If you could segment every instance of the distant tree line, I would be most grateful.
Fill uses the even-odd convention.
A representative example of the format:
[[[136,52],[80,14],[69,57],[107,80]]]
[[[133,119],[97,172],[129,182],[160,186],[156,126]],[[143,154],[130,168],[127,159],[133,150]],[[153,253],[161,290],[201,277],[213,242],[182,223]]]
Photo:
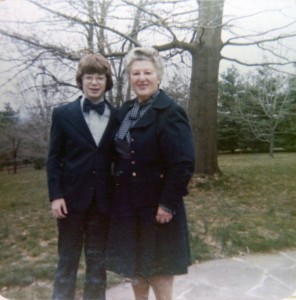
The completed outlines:
[[[6,171],[9,173],[17,173],[17,171],[20,167],[28,165],[33,165],[35,169],[42,169],[45,165],[46,157],[48,146],[48,132],[45,128],[50,125],[48,119],[46,124],[45,118],[43,121],[32,118],[23,120],[20,116],[19,111],[14,110],[9,103],[6,103],[4,111],[0,111],[0,171]]]
[[[296,151],[296,76],[284,76],[283,74],[277,73],[266,67],[258,68],[256,72],[244,75],[240,75],[236,68],[232,67],[222,74],[219,84],[218,117],[218,131],[217,145],[219,151],[238,152],[268,152],[272,158],[275,150],[288,151]]]
[[[219,93],[217,111],[218,118],[217,123],[217,148],[219,153],[266,152],[272,157],[276,150],[285,151],[296,151],[296,76],[284,76],[265,67],[258,68],[256,72],[241,75],[235,67],[230,67],[222,74],[219,83]],[[54,95],[41,86],[35,96],[36,107],[28,106],[25,119],[20,117],[20,113],[12,108],[10,103],[6,103],[4,111],[0,111],[0,170],[6,169],[15,173],[20,165],[31,164],[37,169],[42,169],[45,165],[48,146],[49,132]],[[172,96],[179,100],[179,104],[188,110],[189,90],[188,81],[174,77],[164,87]]]

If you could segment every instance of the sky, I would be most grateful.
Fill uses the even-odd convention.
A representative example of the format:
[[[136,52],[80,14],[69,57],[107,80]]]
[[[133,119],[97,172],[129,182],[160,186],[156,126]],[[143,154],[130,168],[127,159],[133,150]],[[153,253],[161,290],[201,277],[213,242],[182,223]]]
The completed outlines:
[[[250,1],[242,0],[226,0],[227,5],[225,5],[224,16],[231,15],[237,16],[239,15],[246,16],[250,15],[250,17],[246,17],[236,22],[237,32],[241,31],[247,34],[255,34],[259,32],[266,32],[272,28],[279,28],[294,22],[294,24],[277,32],[284,34],[290,32],[296,33],[296,0],[248,0]],[[243,49],[240,47],[225,47],[221,53],[225,55],[235,57],[247,62],[256,62],[259,58],[264,61],[264,56],[268,55],[268,52],[259,51],[258,48],[253,48]],[[282,47],[281,54],[284,56],[289,57],[295,61],[296,55],[296,37],[286,40],[285,45],[289,48]],[[295,73],[295,69],[291,66],[285,68],[285,70]],[[269,44],[277,48],[281,47],[277,42]],[[271,37],[272,33],[267,33],[265,37]],[[224,39],[227,40],[227,33],[224,33]],[[228,64],[225,60],[224,65]],[[223,68],[223,63],[221,67]]]
[[[251,34],[255,34],[261,31],[267,31],[273,27],[282,27],[294,21],[295,23],[287,29],[282,30],[282,33],[292,32],[296,33],[296,0],[225,0],[224,13],[224,22],[235,19],[235,27],[230,27],[230,29],[240,33]],[[42,19],[41,12],[34,6],[30,4],[25,0],[0,0],[0,28],[4,28],[3,25],[8,26],[17,31],[22,31],[25,23],[37,19]],[[241,47],[235,47],[225,47],[222,51],[222,55],[228,57],[233,57],[245,62],[251,63],[265,60],[264,55],[268,55],[268,52],[259,51],[254,47],[248,47],[247,50]],[[11,89],[15,88],[13,83],[1,87],[7,76],[7,68],[10,68],[10,63],[0,63],[0,89],[2,95]],[[295,59],[296,55],[296,37],[290,39],[281,50],[281,55]],[[221,73],[234,63],[222,59],[220,66]],[[0,48],[0,55],[5,57],[8,52],[13,50],[6,45]],[[231,36],[229,32],[225,31],[222,37],[224,42]],[[295,73],[295,68],[291,66],[283,68],[286,71]],[[4,100],[0,98],[0,110],[3,106]],[[279,47],[279,43],[269,43],[275,47]],[[242,70],[250,70],[240,66],[236,66]],[[236,19],[239,15],[245,17]]]

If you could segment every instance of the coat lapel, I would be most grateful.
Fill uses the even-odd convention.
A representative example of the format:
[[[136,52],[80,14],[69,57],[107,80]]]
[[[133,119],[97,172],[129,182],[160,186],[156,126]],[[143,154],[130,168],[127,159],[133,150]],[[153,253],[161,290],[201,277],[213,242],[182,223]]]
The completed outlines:
[[[157,116],[157,112],[158,110],[162,110],[166,108],[171,104],[172,100],[163,93],[161,89],[160,92],[157,98],[153,103],[151,107],[143,116],[132,128],[137,128],[146,127],[153,123],[156,120]]]
[[[146,127],[153,123],[155,121],[157,114],[155,110],[154,109],[150,109],[142,116],[139,121],[134,124],[135,125],[131,127],[134,129],[137,128]]]

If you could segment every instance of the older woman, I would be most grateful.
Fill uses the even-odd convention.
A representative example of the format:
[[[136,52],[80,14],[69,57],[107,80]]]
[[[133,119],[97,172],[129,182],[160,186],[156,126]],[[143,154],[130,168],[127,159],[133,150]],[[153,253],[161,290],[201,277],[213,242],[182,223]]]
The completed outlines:
[[[131,86],[136,95],[135,99],[124,103],[119,113],[121,125],[116,135],[115,141],[117,156],[114,170],[115,178],[115,186],[111,211],[111,221],[107,254],[108,269],[124,276],[132,278],[132,284],[136,300],[143,300],[148,299],[149,287],[153,289],[157,300],[172,299],[173,275],[186,273],[190,260],[187,225],[183,197],[187,192],[187,185],[194,168],[194,153],[191,132],[187,117],[183,109],[159,88],[162,77],[162,63],[158,52],[152,48],[133,48],[126,57],[126,66]]]

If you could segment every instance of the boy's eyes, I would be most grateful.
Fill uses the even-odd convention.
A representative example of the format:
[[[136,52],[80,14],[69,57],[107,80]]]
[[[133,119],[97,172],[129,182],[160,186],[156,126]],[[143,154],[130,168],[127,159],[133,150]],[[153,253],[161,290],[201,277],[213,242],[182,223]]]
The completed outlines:
[[[97,75],[99,76],[93,75],[83,75],[83,79],[87,82],[92,82],[94,80],[97,82],[101,82],[106,80],[106,76],[104,75]]]

